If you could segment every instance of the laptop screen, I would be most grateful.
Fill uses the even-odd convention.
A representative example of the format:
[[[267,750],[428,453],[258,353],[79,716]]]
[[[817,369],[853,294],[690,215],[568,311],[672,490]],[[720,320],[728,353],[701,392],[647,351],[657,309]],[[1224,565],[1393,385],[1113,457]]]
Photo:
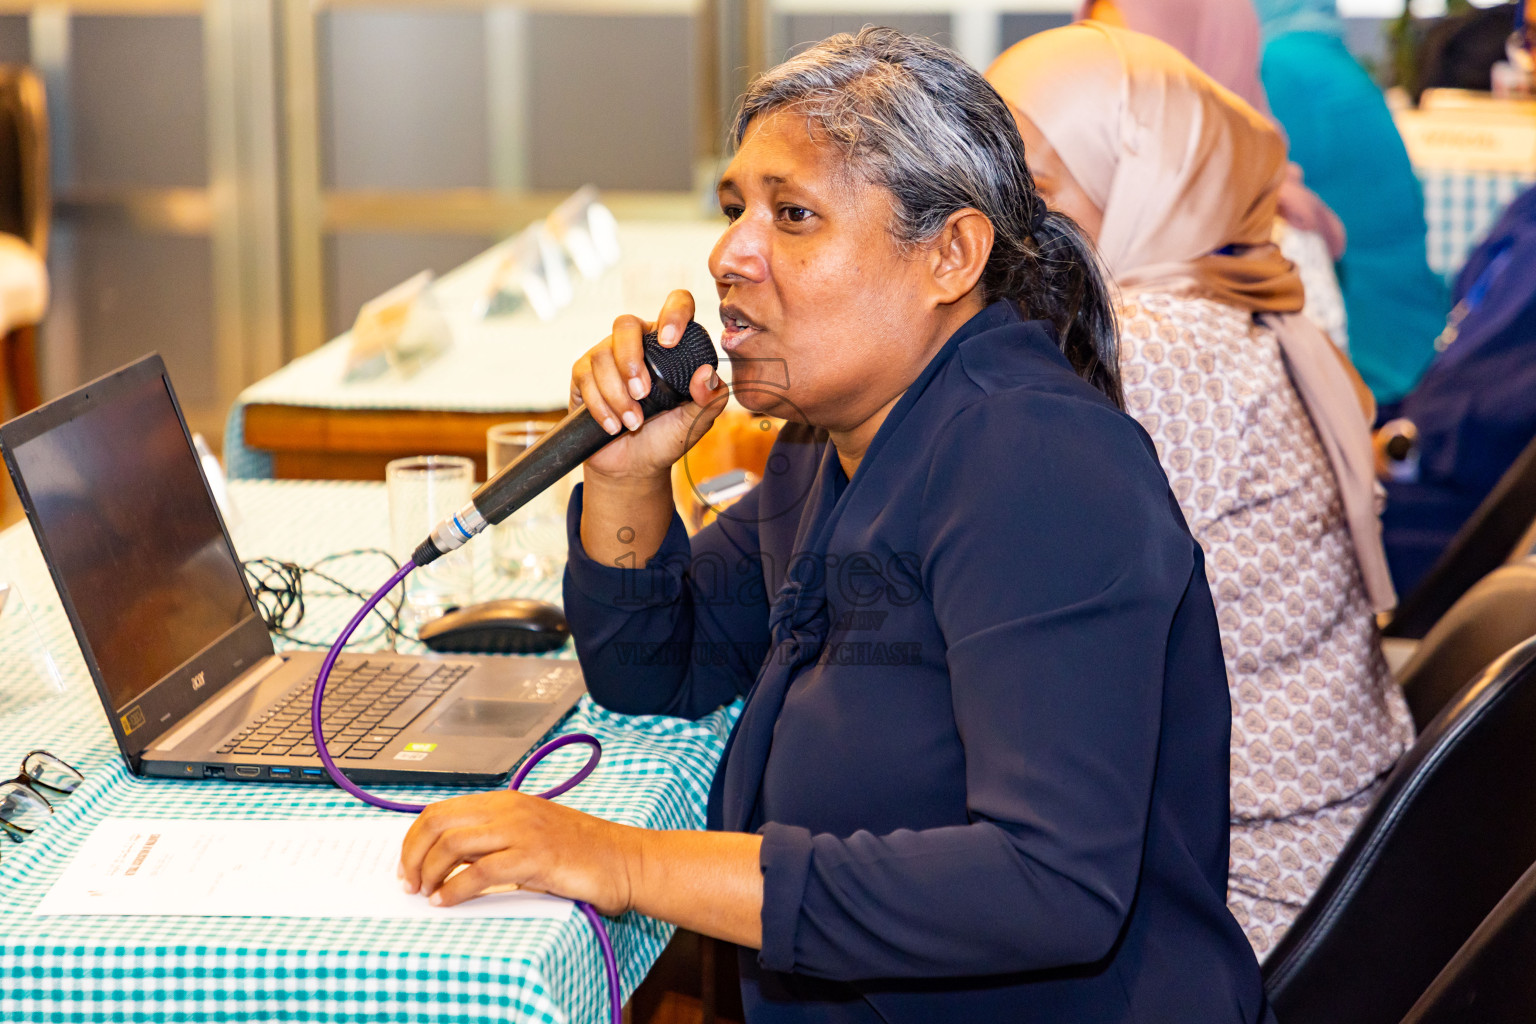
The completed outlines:
[[[79,414],[11,448],[11,454],[29,491],[37,529],[47,538],[54,570],[71,599],[114,711],[127,707],[161,679],[255,613],[164,377],[152,374],[135,377],[109,400],[87,405]]]

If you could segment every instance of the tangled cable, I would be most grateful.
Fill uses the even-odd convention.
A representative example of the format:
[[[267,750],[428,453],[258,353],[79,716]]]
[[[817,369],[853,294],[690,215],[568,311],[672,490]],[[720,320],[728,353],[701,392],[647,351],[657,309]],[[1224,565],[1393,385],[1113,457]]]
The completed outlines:
[[[370,594],[350,585],[339,577],[335,564],[347,559],[375,557],[388,563],[392,573],[400,570],[400,563],[382,548],[358,548],[328,555],[306,566],[272,557],[261,557],[245,560],[242,566],[267,628],[275,635],[295,645],[319,648],[331,647],[331,639],[307,639],[296,632],[306,615],[306,579],[312,577],[335,589],[308,589],[308,597],[351,597],[366,602]],[[371,606],[373,616],[380,624],[378,629],[348,642],[359,644],[374,643],[386,638],[392,642],[399,639],[415,640],[401,628],[402,601],[397,597],[381,606]]]

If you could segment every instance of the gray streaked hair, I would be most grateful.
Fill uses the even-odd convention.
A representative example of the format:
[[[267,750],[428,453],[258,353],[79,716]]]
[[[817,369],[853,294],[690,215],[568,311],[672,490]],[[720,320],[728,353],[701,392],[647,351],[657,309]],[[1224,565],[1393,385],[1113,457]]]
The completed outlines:
[[[890,232],[897,245],[917,248],[933,240],[953,212],[969,207],[985,215],[994,228],[994,245],[980,282],[987,300],[1012,299],[1025,314],[1054,322],[1060,348],[1078,373],[1122,407],[1117,362],[1117,331],[1107,292],[1090,245],[1070,218],[1046,208],[1026,165],[1023,143],[1010,109],[986,80],[952,51],[928,39],[869,26],[855,35],[835,34],[756,78],[743,96],[731,132],[738,148],[756,118],[788,109],[804,115],[813,137],[842,148],[855,175],[890,192],[894,201]]]

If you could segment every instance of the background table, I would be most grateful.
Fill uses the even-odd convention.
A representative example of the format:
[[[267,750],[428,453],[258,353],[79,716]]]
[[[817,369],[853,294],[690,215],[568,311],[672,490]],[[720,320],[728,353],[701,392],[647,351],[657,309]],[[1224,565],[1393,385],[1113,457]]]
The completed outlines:
[[[484,473],[485,431],[491,425],[531,413],[556,418],[567,408],[571,364],[610,332],[614,318],[625,312],[653,316],[670,290],[689,288],[698,303],[697,319],[718,339],[720,331],[716,294],[706,261],[725,224],[718,218],[694,222],[627,222],[620,225],[621,263],[597,279],[583,280],[572,269],[575,299],[548,323],[524,306],[509,314],[480,318],[475,312],[513,239],[498,244],[435,282],[430,294],[451,330],[452,348],[408,379],[392,371],[369,381],[343,381],[351,334],[345,334],[243,391],[232,410],[225,432],[225,455],[231,476],[332,479],[380,479],[389,458],[428,453],[473,456]]]
[[[596,1022],[605,1019],[606,999],[596,942],[580,915],[557,921],[449,920],[439,922],[331,919],[135,917],[37,918],[31,912],[94,825],[109,816],[288,819],[293,828],[309,817],[378,814],[331,787],[140,779],[129,774],[122,762],[27,524],[0,533],[0,571],[20,585],[67,681],[66,693],[24,706],[32,694],[15,681],[16,650],[0,650],[0,765],[6,778],[27,750],[43,747],[80,767],[88,781],[22,844],[0,843],[0,1021],[265,1021]],[[613,715],[584,700],[557,730],[592,732],[604,744],[604,757],[595,774],[561,801],[617,821],[664,828],[701,828],[705,796],[736,709],[726,708],[698,722]],[[387,538],[387,508],[382,484],[234,482],[235,538],[242,557],[273,556],[301,562]],[[610,924],[627,995],[637,985],[672,933],[671,926],[632,914]],[[313,599],[301,633],[334,635],[357,602]],[[546,789],[581,761],[580,747],[568,758],[557,755],[534,771],[528,786]],[[351,583],[370,591],[383,581],[377,562],[333,566]],[[477,598],[510,590],[493,573],[481,542],[476,572]],[[383,792],[435,800],[457,790],[396,787]],[[558,584],[550,581],[521,592],[550,598]]]

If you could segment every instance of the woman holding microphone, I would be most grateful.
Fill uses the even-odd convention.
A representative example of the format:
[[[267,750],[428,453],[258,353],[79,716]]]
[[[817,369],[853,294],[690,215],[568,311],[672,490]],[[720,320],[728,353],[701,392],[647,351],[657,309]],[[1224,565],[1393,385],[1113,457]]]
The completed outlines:
[[[941,46],[881,28],[828,39],[756,80],[733,129],[737,150],[717,189],[728,223],[711,257],[737,396],[749,407],[789,418],[760,486],[692,539],[673,510],[668,471],[719,408],[726,390],[706,367],[693,379],[691,403],[642,423],[635,398],[651,385],[639,354],[647,328],[673,344],[694,312],[693,297],[675,292],[654,324],[627,317],[573,369],[573,395],[620,438],[591,459],[572,502],[565,602],[592,697],[619,712],[697,716],[746,697],[711,795],[708,833],[631,829],[510,791],[456,798],[431,806],[412,827],[401,856],[406,887],[450,905],[505,882],[588,901],[608,915],[636,910],[739,945],[748,1021],[1137,1020],[1258,1021],[1268,1019],[1255,960],[1225,906],[1228,703],[1217,626],[1201,560],[1144,432],[1120,408],[1113,316],[1082,235],[1036,194],[1009,109],[973,69]]]

